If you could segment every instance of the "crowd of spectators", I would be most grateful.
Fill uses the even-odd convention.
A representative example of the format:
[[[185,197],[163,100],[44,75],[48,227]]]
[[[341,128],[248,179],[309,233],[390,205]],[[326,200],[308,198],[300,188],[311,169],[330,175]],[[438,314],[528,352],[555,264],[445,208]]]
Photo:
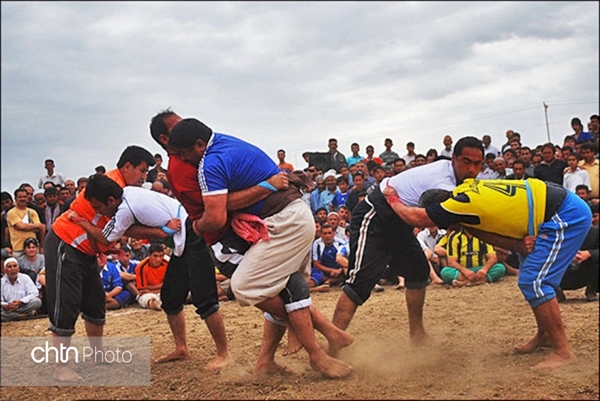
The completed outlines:
[[[309,285],[313,291],[326,291],[331,286],[343,284],[348,266],[348,228],[354,207],[383,179],[443,158],[452,158],[453,138],[446,134],[442,139],[440,148],[418,153],[414,142],[406,143],[406,152],[403,156],[393,150],[394,141],[387,137],[383,144],[384,150],[376,155],[374,145],[365,146],[366,156],[361,155],[359,143],[351,143],[349,157],[339,151],[336,138],[328,139],[328,152],[306,152],[302,155],[307,165],[302,170],[314,181],[315,189],[304,194],[303,200],[310,206],[315,218],[315,239],[312,253],[313,267]],[[489,135],[483,135],[481,139],[485,152],[485,160],[478,179],[526,179],[535,178],[561,185],[583,198],[592,210],[593,220],[588,237],[563,280],[562,289],[586,288],[586,300],[596,300],[598,290],[598,243],[599,165],[598,156],[599,116],[591,115],[585,131],[581,120],[576,117],[571,120],[572,133],[565,136],[562,143],[527,144],[527,136],[510,129],[506,131],[506,142],[498,147],[494,146]],[[18,189],[1,192],[2,226],[2,321],[45,315],[44,238],[59,215],[68,211],[71,201],[86,188],[87,178],[83,176],[74,181],[55,171],[54,159],[44,161],[45,173],[39,178],[36,189],[28,183],[21,184]],[[519,262],[518,257],[503,249],[493,247],[474,237],[466,229],[459,232],[446,232],[435,227],[415,228],[415,233],[430,263],[432,283],[463,287],[498,281],[506,274],[518,274]],[[116,309],[136,304],[144,308],[161,310],[159,294],[170,250],[167,244],[123,237],[112,255],[98,255],[98,270],[105,288],[107,309]],[[145,188],[170,195],[170,189],[161,154],[155,154],[156,166],[148,172]],[[384,276],[373,291],[383,291],[382,285],[390,283],[399,289],[403,288],[403,277]],[[290,172],[296,170],[286,159],[285,149],[279,149],[276,154],[280,170]],[[232,299],[227,280],[220,280],[219,289],[221,300]],[[107,170],[101,165],[95,168],[95,173],[103,173]],[[560,299],[565,299],[564,293],[559,291]]]

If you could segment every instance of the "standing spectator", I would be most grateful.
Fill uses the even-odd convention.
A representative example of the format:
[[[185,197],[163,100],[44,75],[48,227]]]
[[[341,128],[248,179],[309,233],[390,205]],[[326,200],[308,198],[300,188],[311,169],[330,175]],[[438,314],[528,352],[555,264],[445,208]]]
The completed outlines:
[[[388,138],[386,138],[384,142],[385,150],[385,151],[380,154],[379,157],[383,162],[385,164],[391,163],[401,157],[397,154],[398,153],[392,151],[392,148],[393,144],[392,139]]]
[[[581,144],[587,142],[591,142],[593,138],[591,134],[583,131],[583,126],[580,119],[578,117],[574,117],[571,121],[571,126],[574,132],[573,136],[576,144]]]
[[[447,157],[451,159],[452,158],[453,150],[453,146],[452,148],[453,141],[450,135],[446,135],[445,137],[444,135],[443,142],[444,148],[440,153],[441,156],[443,156]]]
[[[500,154],[503,154],[506,149],[509,148],[510,148],[510,141],[511,139],[515,134],[514,130],[510,129],[508,130],[507,130],[505,134],[506,138],[506,143],[502,145],[500,150]]]
[[[484,154],[486,155],[489,153],[493,153],[495,158],[496,157],[500,154],[498,149],[495,146],[491,145],[491,139],[490,135],[485,134],[487,135],[483,135],[482,139],[482,143],[484,147]]]
[[[545,143],[542,148],[542,162],[534,169],[534,177],[546,181],[553,182],[561,186],[563,183],[563,172],[567,165],[564,161],[556,159],[555,154],[554,145],[551,143]]]
[[[74,198],[76,195],[77,187],[74,181],[70,179],[67,179],[65,182],[64,186],[69,190],[70,198]]]
[[[7,212],[7,220],[13,256],[18,258],[24,254],[24,243],[27,238],[34,237],[39,233],[43,242],[46,232],[46,227],[41,221],[36,211],[27,206],[27,191],[24,189],[19,189],[15,190],[16,206]],[[39,250],[43,253],[43,248]]]
[[[95,173],[98,174],[104,174],[106,173],[106,169],[105,166],[101,165],[97,165],[99,166],[95,167]]]
[[[43,188],[43,184],[48,181],[52,181],[55,184],[63,186],[65,182],[65,179],[63,175],[59,173],[54,171],[55,166],[53,159],[46,159],[45,162],[45,169],[47,170],[47,174],[41,176],[38,182],[38,188]]]
[[[524,146],[520,148],[519,159],[523,161],[525,172],[529,177],[533,177],[534,175],[534,170],[535,166],[532,163],[532,152],[530,148],[526,146]]]
[[[359,144],[355,142],[351,144],[351,149],[352,155],[348,157],[347,158],[347,165],[350,166],[355,164],[359,161],[363,160],[365,158],[359,154],[360,147]]]
[[[316,176],[316,186],[314,190],[310,194],[310,204],[311,210],[314,214],[320,207],[320,195],[324,192],[326,187],[325,180],[323,176]]]
[[[415,146],[413,142],[408,142],[406,146],[407,152],[407,154],[402,157],[405,161],[405,162],[411,164],[409,163],[416,159],[416,154],[414,150]]]
[[[427,163],[427,159],[425,155],[419,154],[418,153],[415,157],[415,167],[424,165]]]
[[[77,194],[80,194],[84,190],[87,185],[88,179],[87,177],[79,177],[77,181],[77,186],[76,190]]]
[[[1,280],[1,322],[16,320],[36,315],[41,307],[43,301],[38,297],[39,292],[35,284],[30,277],[25,274],[19,272],[19,266],[17,260],[12,257],[4,260],[4,275]]]
[[[592,137],[592,142],[597,144],[598,142],[599,135],[600,131],[600,123],[599,121],[600,117],[595,114],[591,116],[590,115],[589,132]]]
[[[277,152],[277,156],[279,163],[278,162],[278,167],[281,171],[285,171],[289,173],[293,173],[294,169],[293,165],[285,161],[286,153],[284,149],[279,149]]]
[[[428,150],[425,156],[426,156],[426,164],[433,163],[438,157],[438,153],[436,149],[432,148]]]
[[[380,165],[384,164],[382,159],[378,157],[374,157],[374,147],[371,145],[367,145],[366,150],[367,156],[362,160],[365,164],[371,161],[373,161]]]
[[[524,180],[530,178],[530,177],[525,171],[524,162],[520,159],[518,159],[513,162],[513,173],[506,176],[506,179],[511,179]]]
[[[44,212],[43,208],[37,205],[33,200],[34,193],[34,189],[29,183],[24,183],[19,186],[20,189],[25,189],[27,196],[27,207],[32,209],[36,211],[40,220],[40,222],[45,224],[45,219]],[[41,240],[41,238],[37,238]]]
[[[24,255],[23,255],[17,259],[20,268],[20,272],[29,276],[35,284],[38,275],[45,267],[45,259],[44,255],[39,253],[39,244],[36,238],[30,237],[25,240],[24,245]]]
[[[580,152],[583,160],[579,161],[579,166],[587,171],[589,176],[591,187],[591,191],[590,198],[594,199],[598,199],[599,195],[599,168],[600,164],[598,159],[594,155],[596,151],[595,146],[596,148],[597,144],[585,143],[580,146]]]
[[[358,171],[353,175],[354,186],[349,192],[346,204],[350,213],[359,202],[359,195],[365,191],[366,191],[364,175],[363,175],[362,171]]]
[[[154,168],[149,170],[148,173],[147,178],[147,182],[149,182],[153,183],[157,178],[157,174],[160,172],[167,173],[166,169],[162,168],[162,161],[163,163],[162,156],[158,153],[157,152],[154,156],[155,162],[156,164]]]
[[[576,193],[576,188],[580,185],[585,185],[591,189],[590,179],[588,173],[585,169],[579,167],[578,164],[579,161],[576,155],[573,154],[568,156],[567,160],[568,166],[564,171],[563,186],[567,189],[575,193]]]
[[[58,199],[60,204],[64,207],[68,202],[71,198],[70,191],[65,187],[61,187],[58,191]]]
[[[337,150],[338,146],[337,138],[330,138],[328,142],[329,151],[331,162],[330,160],[330,164],[331,168],[338,172],[340,167],[347,166],[346,156]]]

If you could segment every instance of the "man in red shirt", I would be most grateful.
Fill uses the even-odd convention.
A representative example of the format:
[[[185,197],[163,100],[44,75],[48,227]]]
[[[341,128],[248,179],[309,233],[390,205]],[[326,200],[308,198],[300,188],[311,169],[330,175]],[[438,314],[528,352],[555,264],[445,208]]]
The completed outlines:
[[[196,308],[196,312],[206,323],[217,349],[217,357],[204,368],[211,370],[223,368],[233,362],[230,354],[222,316],[219,310],[218,295],[214,265],[207,246],[217,241],[223,232],[203,233],[203,238],[196,236],[191,226],[193,221],[200,218],[204,212],[204,205],[195,167],[182,161],[180,157],[169,148],[169,137],[171,128],[183,118],[168,109],[152,117],[150,128],[151,136],[167,152],[169,159],[167,177],[172,193],[181,203],[189,214],[189,220],[181,223],[187,225],[186,233],[187,269],[168,270],[163,288],[171,288],[161,292],[162,308],[167,314],[167,318],[174,337],[175,350],[159,358],[156,362],[161,362],[190,358],[186,338],[185,319],[183,308],[188,292],[192,292],[192,301]],[[238,210],[248,206],[259,200],[266,198],[272,191],[266,188],[256,186],[245,190],[228,194],[227,205],[228,210]],[[288,185],[288,173],[279,173],[267,181],[277,189],[285,189]]]

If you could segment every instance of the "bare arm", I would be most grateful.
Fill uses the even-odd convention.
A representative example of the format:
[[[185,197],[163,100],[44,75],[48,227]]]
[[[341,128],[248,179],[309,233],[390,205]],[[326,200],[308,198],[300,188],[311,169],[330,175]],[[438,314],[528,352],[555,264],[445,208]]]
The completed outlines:
[[[14,224],[14,228],[19,231],[32,231],[39,232],[44,228],[44,224],[40,223],[25,223],[21,221]]]
[[[457,270],[462,274],[468,279],[472,281],[476,278],[476,274],[459,263],[457,258],[456,257],[448,256],[448,263],[449,267],[451,267]]]
[[[200,235],[201,232],[214,232],[224,227],[227,222],[227,194],[220,194],[218,195],[214,195],[203,197],[204,201],[205,211],[200,219],[194,221],[193,227],[196,234]]]
[[[136,224],[130,227],[127,230],[124,235],[130,237],[139,239],[152,238],[165,238],[170,236],[160,228],[156,227],[150,227]],[[181,225],[179,221],[179,228],[179,229],[171,226],[173,221],[178,219],[172,219],[167,226],[168,227],[179,231]]]
[[[471,227],[466,227],[468,231],[478,238],[489,244],[513,251],[525,255],[532,251],[535,243],[535,236],[527,236],[519,240],[484,231]]]
[[[257,186],[227,194],[227,210],[232,211],[242,209],[252,205],[253,204],[264,199],[274,192],[270,190],[256,185]],[[287,189],[289,185],[289,180],[287,172],[282,172],[273,176],[266,181],[272,185],[278,190]]]

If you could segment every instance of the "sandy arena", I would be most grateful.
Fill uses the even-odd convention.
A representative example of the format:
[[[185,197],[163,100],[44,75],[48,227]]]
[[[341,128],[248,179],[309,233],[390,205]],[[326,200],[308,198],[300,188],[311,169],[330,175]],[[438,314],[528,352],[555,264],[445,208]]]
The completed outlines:
[[[403,291],[387,285],[384,292],[374,293],[369,301],[359,309],[349,328],[355,336],[354,344],[342,351],[340,357],[353,365],[353,373],[343,380],[330,380],[311,370],[305,350],[284,358],[285,336],[275,359],[288,373],[260,379],[252,374],[262,335],[263,316],[256,308],[240,307],[235,301],[220,304],[236,364],[220,372],[208,372],[202,369],[214,356],[214,347],[205,324],[195,315],[193,305],[186,306],[188,340],[192,357],[188,360],[152,365],[152,385],[148,387],[2,387],[2,400],[144,399],[491,399],[564,399],[599,400],[599,302],[585,303],[583,290],[565,292],[568,300],[560,305],[571,345],[578,358],[578,363],[547,372],[533,371],[531,367],[542,360],[548,352],[546,348],[529,355],[517,355],[512,352],[513,347],[530,339],[536,328],[532,312],[517,288],[516,277],[506,277],[499,283],[470,288],[429,287],[425,307],[425,327],[438,345],[427,349],[414,349],[409,346],[406,307]],[[152,360],[172,349],[172,339],[164,313],[133,308],[108,312],[105,334],[109,336],[149,336],[152,340]],[[48,336],[46,318],[2,324],[2,336]],[[341,290],[333,287],[328,293],[313,293],[313,301],[330,319]],[[84,334],[83,322],[78,320],[76,337]],[[324,345],[325,339],[319,335],[320,342]]]

